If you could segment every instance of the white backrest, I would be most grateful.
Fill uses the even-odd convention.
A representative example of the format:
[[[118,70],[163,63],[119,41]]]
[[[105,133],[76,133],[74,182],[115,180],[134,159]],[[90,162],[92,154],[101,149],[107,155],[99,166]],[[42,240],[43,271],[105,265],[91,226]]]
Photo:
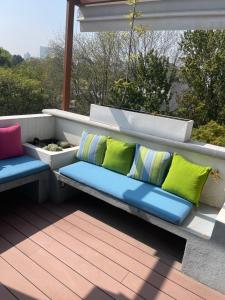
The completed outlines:
[[[47,113],[55,116],[56,136],[58,139],[67,140],[73,144],[79,144],[81,135],[83,130],[93,133],[106,135],[129,142],[142,144],[156,150],[161,150],[179,153],[192,162],[213,167],[211,168],[219,170],[220,175],[220,179],[216,182],[212,176],[210,175],[203,190],[200,201],[203,203],[210,205],[214,207],[221,208],[225,201],[225,148],[196,142],[180,142],[149,135],[134,131],[122,129],[118,127],[90,121],[89,117],[57,110],[43,110]]]

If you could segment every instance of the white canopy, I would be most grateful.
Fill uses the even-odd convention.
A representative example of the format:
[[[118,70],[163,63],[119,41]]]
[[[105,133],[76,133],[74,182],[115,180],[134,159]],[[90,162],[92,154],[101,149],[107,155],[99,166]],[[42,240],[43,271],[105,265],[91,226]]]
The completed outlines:
[[[142,25],[147,28],[153,30],[176,30],[199,29],[225,29],[225,0],[147,0],[137,3],[137,11],[141,12],[141,16],[135,22]],[[114,2],[109,3],[95,4],[80,7],[78,20],[80,23],[80,31],[85,32],[112,31],[124,31],[129,29],[129,25],[128,14],[131,8],[126,2]]]

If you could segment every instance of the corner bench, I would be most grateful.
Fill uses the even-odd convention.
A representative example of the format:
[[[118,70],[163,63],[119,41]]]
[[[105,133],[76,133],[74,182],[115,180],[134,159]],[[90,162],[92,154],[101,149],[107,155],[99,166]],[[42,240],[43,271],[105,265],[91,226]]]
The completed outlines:
[[[135,203],[131,203],[118,198],[118,194],[114,189],[125,182],[121,181],[121,177],[127,177],[91,164],[82,162],[78,162],[53,172],[63,189],[64,184],[75,188],[128,212],[141,218],[186,240],[186,245],[182,265],[182,271],[186,274],[211,287],[225,293],[225,268],[221,266],[225,261],[225,206],[220,210],[201,203],[200,208],[194,208],[191,204],[184,209],[179,220],[177,218],[164,220],[155,215],[154,211],[151,213],[146,211],[145,207],[139,209]],[[104,188],[104,182],[101,189],[94,182],[102,168],[104,170],[101,180],[108,181],[106,189]],[[113,177],[107,176],[107,171],[115,174]],[[147,192],[154,195],[154,189]],[[79,163],[84,166],[78,168]],[[179,225],[172,224],[171,220]],[[127,178],[137,182],[137,180]],[[132,189],[128,193],[132,194]],[[190,211],[192,212],[185,218]]]
[[[38,159],[33,158],[27,155],[16,157],[0,160],[0,192],[6,191],[15,188],[19,187],[23,188],[24,193],[28,193],[33,199],[39,203],[43,202],[48,199],[49,181],[49,166]]]

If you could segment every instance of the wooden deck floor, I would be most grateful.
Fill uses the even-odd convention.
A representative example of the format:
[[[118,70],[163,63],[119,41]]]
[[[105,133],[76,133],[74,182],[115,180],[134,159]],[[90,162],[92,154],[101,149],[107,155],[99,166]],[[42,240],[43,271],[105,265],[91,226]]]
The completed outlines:
[[[56,299],[61,300],[74,299],[88,299],[92,300],[111,299],[183,299],[211,299],[216,300],[225,299],[225,296],[205,286],[182,274],[180,270],[185,241],[178,238],[121,211],[86,195],[81,194],[75,199],[61,205],[55,205],[48,203],[40,206],[31,203],[18,194],[15,202],[15,196],[10,193],[1,194],[0,219],[0,300],[17,299]]]

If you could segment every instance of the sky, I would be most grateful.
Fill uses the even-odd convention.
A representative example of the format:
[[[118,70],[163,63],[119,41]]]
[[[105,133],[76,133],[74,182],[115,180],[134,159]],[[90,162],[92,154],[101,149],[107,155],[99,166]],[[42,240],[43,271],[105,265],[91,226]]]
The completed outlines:
[[[50,40],[54,39],[58,36],[63,36],[65,31],[66,5],[67,0],[0,0],[0,46],[6,49],[12,54],[19,54],[23,56],[28,51],[32,56],[39,57],[40,50],[40,46],[48,46]]]

